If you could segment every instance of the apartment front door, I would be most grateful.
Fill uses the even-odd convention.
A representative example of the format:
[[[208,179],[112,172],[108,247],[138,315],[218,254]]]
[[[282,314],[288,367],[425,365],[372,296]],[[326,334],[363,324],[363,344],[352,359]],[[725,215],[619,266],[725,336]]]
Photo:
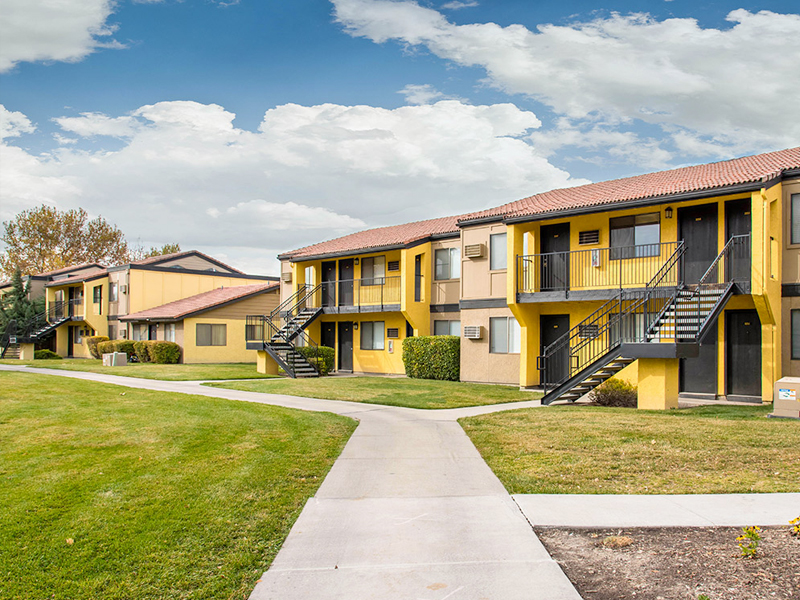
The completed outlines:
[[[336,325],[332,322],[323,322],[321,325],[321,345],[334,349],[336,348]]]
[[[67,357],[74,357],[74,346],[77,335],[78,330],[78,326],[68,326],[67,353]]]
[[[761,371],[761,324],[757,313],[754,309],[740,311],[726,311],[727,391],[727,396],[747,396],[760,398],[762,382]]]
[[[339,306],[353,306],[354,302],[354,259],[344,259],[339,261]]]
[[[726,240],[730,240],[733,236],[750,235],[752,222],[751,213],[751,201],[749,197],[745,199],[725,202]],[[741,283],[750,283],[751,257],[750,244],[736,243],[733,247],[731,254],[726,259],[725,271],[726,275],[726,281],[735,281]]]
[[[353,371],[353,322],[338,322],[338,370],[343,371]]]
[[[717,204],[707,204],[692,207],[680,208],[678,212],[679,239],[683,240],[686,248],[684,256],[683,279],[685,284],[697,284],[718,254],[717,231]]]
[[[569,262],[570,236],[570,226],[568,222],[561,224],[541,226],[541,274],[540,291],[564,291],[569,289]]]
[[[148,340],[157,340],[157,336],[158,326],[157,324],[150,324],[148,328]]]
[[[322,263],[321,268],[321,278],[322,288],[321,292],[322,304],[323,307],[332,307],[336,305],[336,261],[327,261]]]
[[[713,323],[699,348],[699,356],[680,360],[679,378],[679,389],[680,393],[716,394],[717,386],[717,324]]]
[[[541,315],[540,320],[540,355],[544,355],[544,349],[569,332],[569,315]],[[563,382],[567,377],[569,372],[569,349],[566,343],[559,351],[547,357],[542,374],[542,383],[550,384]]]

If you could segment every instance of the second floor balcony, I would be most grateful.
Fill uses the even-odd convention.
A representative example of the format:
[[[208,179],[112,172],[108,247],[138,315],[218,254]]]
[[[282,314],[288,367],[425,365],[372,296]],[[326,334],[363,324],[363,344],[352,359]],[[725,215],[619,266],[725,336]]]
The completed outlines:
[[[310,289],[306,302],[307,306],[317,308],[321,307],[327,313],[368,312],[391,311],[400,310],[401,300],[401,277],[397,276],[382,277],[325,281]]]

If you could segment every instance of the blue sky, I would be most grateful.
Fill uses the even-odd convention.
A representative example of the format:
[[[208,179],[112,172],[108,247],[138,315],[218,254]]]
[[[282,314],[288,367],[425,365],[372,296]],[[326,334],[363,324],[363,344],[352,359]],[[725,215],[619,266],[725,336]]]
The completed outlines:
[[[799,137],[800,22],[796,1],[711,1],[589,2],[353,0],[126,2],[63,0],[0,0],[0,97],[3,139],[0,157],[0,220],[42,203],[100,214],[146,245],[177,241],[185,248],[197,247],[254,272],[276,272],[276,253],[362,228],[483,209],[548,189],[795,146]]]

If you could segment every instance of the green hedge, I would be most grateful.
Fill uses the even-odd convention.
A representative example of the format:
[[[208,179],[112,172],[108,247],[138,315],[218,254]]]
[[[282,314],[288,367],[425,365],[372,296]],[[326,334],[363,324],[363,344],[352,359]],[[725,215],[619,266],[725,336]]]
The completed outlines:
[[[98,343],[97,349],[100,356],[107,353],[118,352],[125,352],[129,361],[132,361],[136,356],[134,346],[134,342],[127,340],[112,340]]]
[[[140,341],[133,342],[134,350],[139,363],[149,362],[159,364],[176,364],[180,362],[182,349],[179,345],[173,342],[152,340]]]
[[[63,358],[56,353],[50,350],[46,349],[36,350],[34,353],[34,360],[51,360],[49,359],[59,360]]]
[[[637,408],[638,404],[638,388],[624,380],[612,377],[604,382],[592,391],[589,396],[591,400],[601,406]]]
[[[312,347],[297,347],[296,350],[306,358],[312,365],[316,367],[321,376],[326,376],[334,369],[335,357],[335,349],[325,346],[320,346],[316,348]]]
[[[413,378],[458,381],[460,377],[460,338],[456,336],[420,336],[403,339],[403,359],[406,375]]]
[[[102,356],[98,350],[98,344],[102,342],[109,341],[109,338],[106,336],[91,336],[83,339],[90,353],[93,358],[98,359],[102,358]]]

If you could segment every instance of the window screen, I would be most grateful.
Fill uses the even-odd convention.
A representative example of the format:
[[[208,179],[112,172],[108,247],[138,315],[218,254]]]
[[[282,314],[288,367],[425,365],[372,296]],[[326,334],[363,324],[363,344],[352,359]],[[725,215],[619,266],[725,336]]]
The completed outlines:
[[[507,268],[507,234],[503,233],[499,234],[490,235],[490,270],[499,270]]]
[[[456,279],[460,278],[460,248],[446,248],[435,250],[435,265],[434,276],[435,280],[443,280]]]
[[[361,269],[362,285],[380,285],[384,283],[385,273],[385,257],[383,256],[362,259],[361,264]]]
[[[379,321],[374,322],[361,322],[361,332],[360,337],[361,349],[366,350],[384,350],[384,340],[385,322]]]
[[[196,324],[196,342],[197,346],[226,346],[226,324]]]
[[[456,320],[434,320],[434,335],[449,335],[460,336],[460,321]]]
[[[521,349],[521,327],[514,317],[500,317],[496,318],[490,318],[490,353],[519,353]]]
[[[660,213],[650,213],[649,214],[621,217],[610,219],[610,239],[611,251],[610,256],[611,260],[651,256],[658,256],[660,252]]]

